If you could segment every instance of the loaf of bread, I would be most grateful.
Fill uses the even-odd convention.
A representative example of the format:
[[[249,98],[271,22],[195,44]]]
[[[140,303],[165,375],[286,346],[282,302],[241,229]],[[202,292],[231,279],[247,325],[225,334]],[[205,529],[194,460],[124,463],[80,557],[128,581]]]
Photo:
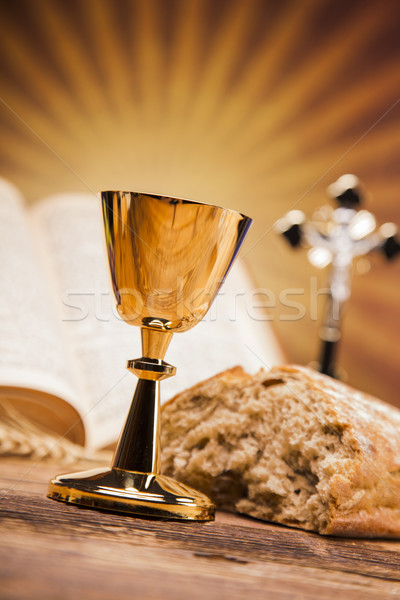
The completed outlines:
[[[251,376],[238,367],[222,373],[174,397],[162,410],[162,471],[208,494],[219,508],[324,534],[364,537],[400,537],[400,410],[308,368],[285,366]]]

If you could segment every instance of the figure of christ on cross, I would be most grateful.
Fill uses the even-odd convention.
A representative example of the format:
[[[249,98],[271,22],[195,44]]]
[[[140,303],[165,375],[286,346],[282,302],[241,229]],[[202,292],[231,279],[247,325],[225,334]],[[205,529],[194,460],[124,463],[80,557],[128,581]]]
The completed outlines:
[[[308,247],[308,259],[315,267],[322,268],[331,265],[328,285],[329,293],[323,322],[319,332],[322,344],[319,363],[319,369],[322,373],[336,377],[335,362],[338,343],[341,337],[343,309],[351,294],[351,278],[353,262],[355,258],[364,256],[374,251],[380,251],[390,260],[400,252],[400,242],[396,225],[392,223],[386,223],[378,228],[373,214],[361,207],[363,199],[362,188],[357,176],[348,174],[342,176],[327,188],[328,194],[337,204],[336,208],[326,205],[317,210],[309,220],[301,210],[291,210],[275,223],[275,230],[284,237],[293,248]]]

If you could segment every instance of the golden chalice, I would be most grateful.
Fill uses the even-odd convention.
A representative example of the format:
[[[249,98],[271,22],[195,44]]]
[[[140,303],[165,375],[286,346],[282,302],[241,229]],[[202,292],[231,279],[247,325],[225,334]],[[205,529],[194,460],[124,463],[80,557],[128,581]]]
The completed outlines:
[[[174,332],[183,332],[193,327],[204,317],[235,259],[252,220],[237,212],[210,205],[175,198],[130,192],[108,191],[101,193],[107,250],[113,288],[119,313],[126,322],[141,327],[142,357],[128,361],[127,368],[139,377],[131,406],[110,467],[55,477],[50,483],[48,496],[54,499],[95,508],[146,516],[190,520],[211,520],[214,515],[214,505],[205,495],[160,473],[160,381],[175,374],[175,368],[164,361],[165,354]]]

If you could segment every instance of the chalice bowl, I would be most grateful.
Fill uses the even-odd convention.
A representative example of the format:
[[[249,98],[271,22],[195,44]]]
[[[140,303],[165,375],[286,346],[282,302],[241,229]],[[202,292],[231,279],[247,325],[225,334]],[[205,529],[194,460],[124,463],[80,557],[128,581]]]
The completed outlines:
[[[129,324],[139,326],[141,331],[142,357],[128,361],[127,368],[137,376],[138,380],[131,406],[110,467],[60,476],[50,481],[48,496],[54,499],[94,508],[129,513],[134,515],[186,520],[206,521],[214,518],[214,505],[205,495],[160,473],[160,381],[175,374],[175,368],[163,360],[174,332],[184,332],[192,328],[204,317],[235,259],[252,220],[237,212],[211,205],[175,198],[134,192],[106,191],[101,193],[106,245],[113,289],[119,315]]]

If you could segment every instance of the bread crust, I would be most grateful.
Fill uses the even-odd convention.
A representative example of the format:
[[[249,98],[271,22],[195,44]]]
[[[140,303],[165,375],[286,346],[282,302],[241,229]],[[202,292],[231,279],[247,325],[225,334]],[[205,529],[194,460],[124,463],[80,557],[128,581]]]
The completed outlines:
[[[166,467],[170,474],[183,477],[190,483],[199,485],[198,477],[193,480],[189,465],[190,446],[186,455],[186,467],[177,461],[182,467],[171,466],[171,453],[177,450],[176,440],[172,442],[174,436],[185,436],[187,432],[175,430],[174,419],[185,404],[189,406],[198,397],[214,398],[223,393],[226,398],[242,389],[254,394],[254,399],[261,395],[265,402],[275,402],[278,410],[283,405],[281,398],[292,396],[293,401],[298,403],[304,415],[309,414],[321,427],[329,439],[336,437],[347,454],[340,464],[346,466],[330,473],[325,482],[316,485],[318,501],[322,503],[322,513],[315,522],[294,523],[277,515],[267,516],[268,520],[275,520],[330,535],[364,537],[400,537],[400,410],[373,397],[305,367],[295,366],[281,366],[251,376],[240,367],[230,369],[177,395],[163,407],[162,442],[163,450],[168,456]],[[262,518],[264,506],[269,500],[258,495],[256,499],[249,499],[243,488],[243,499],[235,498],[234,509]],[[250,471],[246,467],[241,474],[249,487],[252,482],[246,479]],[[207,420],[207,401],[198,416]],[[210,472],[208,477],[218,479],[222,474]],[[203,491],[208,492],[209,482],[204,481]]]

